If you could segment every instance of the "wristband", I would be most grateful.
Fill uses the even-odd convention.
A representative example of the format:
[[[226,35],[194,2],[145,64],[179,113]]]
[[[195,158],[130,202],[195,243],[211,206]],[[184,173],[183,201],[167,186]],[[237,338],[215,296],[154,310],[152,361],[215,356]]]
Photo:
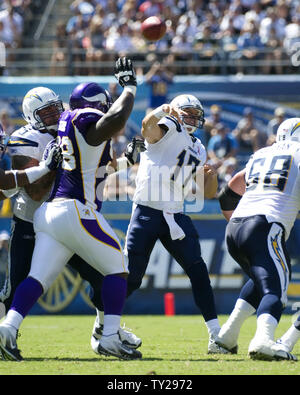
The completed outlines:
[[[137,90],[136,86],[132,85],[129,85],[124,87],[124,92],[129,92],[133,94],[134,97],[136,94],[136,88]]]
[[[45,166],[45,162],[42,162],[38,165],[40,166],[36,166],[26,169],[25,172],[26,174],[30,184],[31,184],[36,181],[40,178],[46,174],[50,171],[46,165]]]
[[[160,106],[154,110],[153,110],[152,114],[157,118],[160,119],[168,115],[169,115],[169,114],[163,111],[163,106],[165,105],[162,105]]]

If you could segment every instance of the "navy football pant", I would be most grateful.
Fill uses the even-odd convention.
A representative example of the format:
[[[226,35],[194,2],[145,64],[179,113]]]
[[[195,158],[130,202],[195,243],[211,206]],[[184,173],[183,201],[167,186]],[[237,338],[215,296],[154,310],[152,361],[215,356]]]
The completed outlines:
[[[186,235],[183,240],[172,240],[170,234],[169,228],[164,218],[162,211],[141,205],[137,205],[132,215],[127,234],[126,245],[129,272],[128,279],[128,297],[134,291],[140,287],[144,275],[146,271],[151,253],[157,240],[160,240],[163,245],[166,249],[176,260],[184,270],[190,279],[195,302],[201,311],[206,322],[217,317],[214,298],[206,265],[201,256],[199,237],[190,217],[180,213],[174,215],[176,223],[182,228]]]
[[[10,308],[15,291],[17,287],[27,276],[30,270],[31,260],[34,248],[35,240],[35,235],[32,223],[14,217],[12,223],[12,228],[10,244],[8,271],[5,283],[0,293],[0,299],[4,304],[7,312]],[[74,255],[68,263],[71,267],[77,271],[83,279],[89,282],[92,288],[90,297],[96,308],[103,311],[103,307],[101,297],[101,288],[103,277],[101,274],[89,265],[78,256]]]
[[[279,322],[283,308],[287,300],[287,290],[291,273],[289,256],[285,244],[284,229],[281,224],[275,223],[268,223],[264,215],[257,215],[249,217],[231,219],[228,224],[226,230],[226,240],[229,253],[241,267],[250,279],[244,286],[240,294],[240,298],[245,300],[257,310],[257,315],[265,313],[272,314]]]

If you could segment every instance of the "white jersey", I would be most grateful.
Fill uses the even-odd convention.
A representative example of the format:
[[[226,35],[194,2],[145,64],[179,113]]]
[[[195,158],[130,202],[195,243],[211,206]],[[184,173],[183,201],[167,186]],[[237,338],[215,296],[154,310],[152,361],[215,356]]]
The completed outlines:
[[[285,229],[287,239],[293,226],[300,208],[300,143],[292,141],[276,143],[269,147],[263,148],[256,152],[250,159],[246,166],[246,191],[233,214],[231,218],[238,217],[246,217],[256,215],[265,215],[269,222],[277,222],[283,225]]]
[[[35,129],[33,129],[31,125],[27,124],[26,126],[17,130],[11,135],[10,140],[9,152],[11,156],[24,156],[33,158],[39,161],[43,160],[43,153],[46,146],[54,137],[48,133],[42,133]],[[37,208],[48,198],[49,194],[45,194],[44,198],[40,201],[36,201],[32,200],[25,190],[26,189],[21,187],[15,202],[13,212],[16,217],[29,222],[33,222],[33,215]]]
[[[191,181],[193,175],[199,166],[203,166],[207,159],[206,151],[200,140],[188,134],[184,127],[174,117],[166,116],[159,121],[157,125],[165,125],[168,129],[166,133],[158,142],[153,144],[145,143],[147,150],[140,155],[140,163],[136,179],[136,189],[133,200],[136,204],[140,204],[171,213],[177,213],[183,211],[184,198],[186,194],[184,188],[188,181]]]

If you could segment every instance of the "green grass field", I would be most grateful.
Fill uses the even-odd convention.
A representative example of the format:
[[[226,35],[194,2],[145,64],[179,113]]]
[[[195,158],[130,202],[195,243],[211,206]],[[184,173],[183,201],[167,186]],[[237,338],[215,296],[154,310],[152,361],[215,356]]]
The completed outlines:
[[[251,317],[244,325],[240,334],[239,351],[238,355],[207,355],[207,349],[208,337],[205,325],[201,316],[131,316],[123,317],[123,322],[144,340],[141,349],[144,359],[137,361],[122,361],[112,357],[107,358],[95,355],[90,347],[90,338],[91,330],[94,320],[94,316],[29,316],[22,325],[18,344],[24,358],[23,362],[12,362],[0,361],[0,375],[145,375],[150,374],[167,375],[300,375],[300,362],[291,362],[287,361],[275,362],[251,361],[247,355],[248,345],[255,332],[256,326],[255,317]],[[283,316],[276,333],[278,337],[291,325],[291,316]],[[300,360],[300,343],[293,350]],[[220,316],[221,324],[225,322],[227,316]]]

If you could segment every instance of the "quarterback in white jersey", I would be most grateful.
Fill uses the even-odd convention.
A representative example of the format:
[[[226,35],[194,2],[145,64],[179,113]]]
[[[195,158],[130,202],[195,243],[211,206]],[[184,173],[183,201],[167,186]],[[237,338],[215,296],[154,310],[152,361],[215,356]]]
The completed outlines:
[[[241,325],[247,317],[257,310],[257,331],[249,346],[249,356],[254,359],[295,359],[295,357],[274,340],[274,334],[287,300],[287,290],[291,274],[290,260],[285,243],[295,222],[300,206],[300,118],[292,118],[283,122],[279,127],[277,132],[276,143],[269,147],[263,148],[255,153],[250,159],[245,169],[236,175],[221,194],[220,201],[225,217],[230,220],[226,232],[226,239],[229,252],[250,278],[242,289],[234,310],[229,318],[220,331],[218,342],[229,349],[236,350],[238,336]]]
[[[195,174],[197,169],[204,166],[207,157],[205,148],[202,144],[200,140],[190,135],[179,121],[172,116],[165,116],[156,123],[159,127],[167,131],[161,139],[154,143],[145,142],[146,151],[141,154],[140,164],[137,175],[136,182],[136,189],[133,200],[136,204],[140,204],[171,213],[183,212],[184,199],[185,195],[183,189],[185,181],[191,179],[191,175]],[[158,184],[159,178],[161,174],[161,179]]]
[[[204,113],[202,105],[196,97],[191,95],[179,95],[168,105],[164,105],[154,110],[145,117],[142,124],[142,135],[145,139],[146,151],[141,154],[140,164],[136,181],[136,189],[132,214],[126,238],[125,252],[128,257],[129,272],[128,279],[128,295],[140,287],[152,251],[157,240],[160,240],[163,245],[182,267],[190,279],[195,302],[202,313],[210,336],[208,353],[217,353],[225,351],[214,343],[214,339],[220,328],[216,312],[213,294],[206,265],[202,258],[198,234],[189,216],[183,214],[183,205],[184,201],[183,184],[205,166],[205,172],[206,180],[205,184],[207,196],[213,197],[217,189],[217,178],[213,169],[205,165],[206,159],[205,149],[199,140],[192,135],[198,127],[202,127],[204,122]],[[180,182],[176,182],[182,170],[184,174]],[[161,179],[156,178],[158,173],[162,175]],[[163,167],[165,171],[159,172]]]

